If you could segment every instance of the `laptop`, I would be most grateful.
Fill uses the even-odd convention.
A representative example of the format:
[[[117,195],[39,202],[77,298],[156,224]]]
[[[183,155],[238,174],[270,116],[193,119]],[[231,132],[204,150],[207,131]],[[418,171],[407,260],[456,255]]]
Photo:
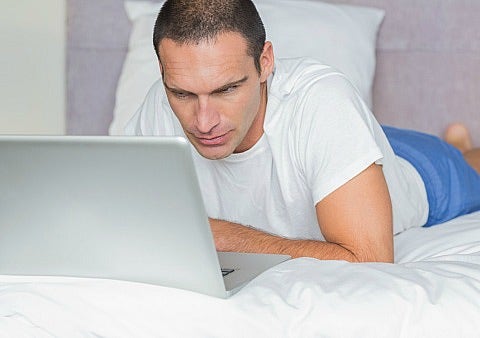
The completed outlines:
[[[184,289],[219,297],[226,298],[263,271],[290,258],[284,255],[228,253],[217,253],[200,192],[189,143],[182,137],[118,137],[96,136],[0,136],[0,274],[87,277],[134,281]]]

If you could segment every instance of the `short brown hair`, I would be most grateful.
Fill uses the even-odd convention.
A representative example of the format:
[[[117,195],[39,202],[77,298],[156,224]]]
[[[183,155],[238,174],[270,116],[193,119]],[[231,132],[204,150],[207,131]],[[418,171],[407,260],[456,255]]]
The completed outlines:
[[[159,50],[159,45],[162,39],[167,38],[180,43],[198,43],[202,41],[215,39],[221,33],[236,32],[242,35],[247,41],[247,53],[254,58],[255,66],[258,72],[261,73],[260,58],[266,38],[264,25],[255,6],[251,0],[167,0],[162,7],[156,19],[153,36],[153,44],[158,58],[160,59]]]

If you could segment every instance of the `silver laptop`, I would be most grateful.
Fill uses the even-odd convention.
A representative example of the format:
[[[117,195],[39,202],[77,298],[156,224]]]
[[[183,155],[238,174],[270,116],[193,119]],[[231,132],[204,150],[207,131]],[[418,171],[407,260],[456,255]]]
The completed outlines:
[[[0,274],[17,275],[50,275],[105,278],[148,283],[185,289],[225,298],[261,272],[289,258],[283,255],[224,253],[217,254],[199,188],[189,143],[185,139],[176,137],[102,137],[72,136],[0,136]]]

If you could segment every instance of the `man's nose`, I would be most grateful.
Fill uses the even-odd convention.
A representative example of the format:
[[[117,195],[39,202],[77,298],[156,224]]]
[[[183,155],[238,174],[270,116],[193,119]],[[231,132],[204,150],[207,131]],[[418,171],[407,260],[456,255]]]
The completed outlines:
[[[209,96],[199,96],[197,101],[196,122],[196,127],[198,131],[205,134],[211,132],[214,127],[220,123],[220,117],[216,108]]]

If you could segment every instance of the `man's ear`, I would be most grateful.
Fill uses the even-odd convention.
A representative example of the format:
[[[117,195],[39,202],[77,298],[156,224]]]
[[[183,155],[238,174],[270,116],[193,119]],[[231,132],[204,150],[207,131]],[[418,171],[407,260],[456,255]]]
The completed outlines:
[[[273,46],[271,42],[270,41],[266,41],[264,45],[262,53],[260,57],[260,63],[261,69],[260,80],[261,82],[265,82],[272,73],[274,68],[274,57]]]
[[[163,78],[164,71],[163,73],[163,68],[160,58],[156,59],[158,60],[158,62],[160,73],[162,77]]]

